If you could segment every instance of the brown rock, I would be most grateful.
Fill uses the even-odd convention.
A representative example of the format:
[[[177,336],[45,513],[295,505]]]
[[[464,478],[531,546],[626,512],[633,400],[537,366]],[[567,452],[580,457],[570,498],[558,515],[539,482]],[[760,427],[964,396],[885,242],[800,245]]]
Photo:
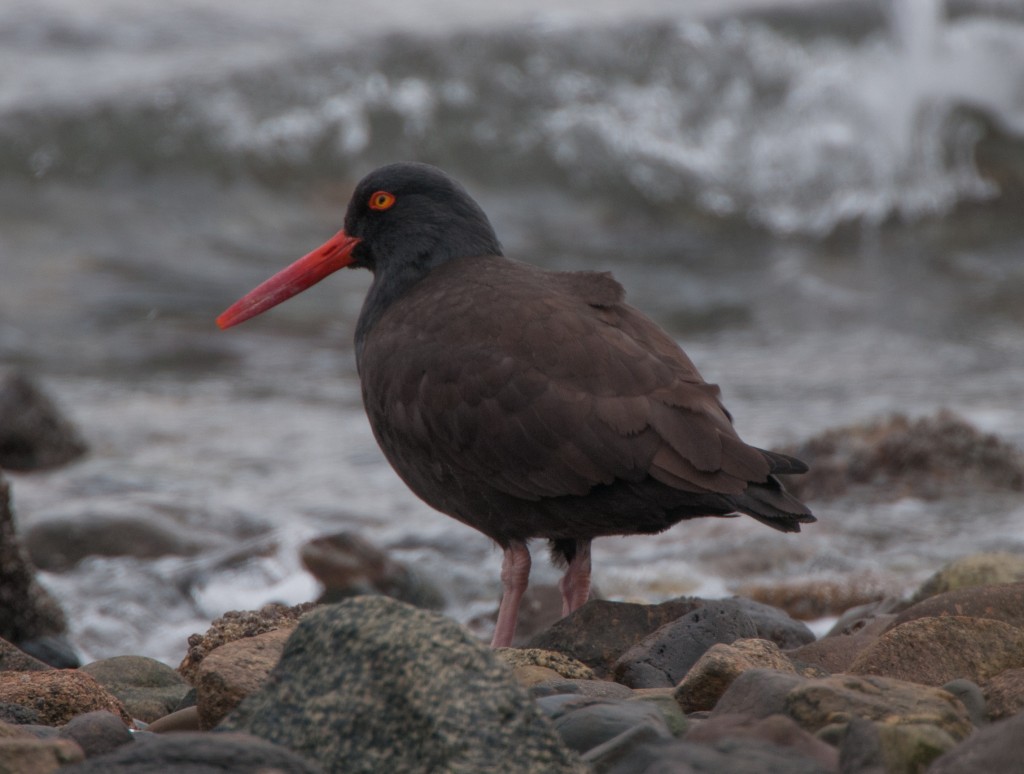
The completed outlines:
[[[54,726],[63,725],[77,715],[96,710],[107,710],[119,716],[127,726],[132,727],[132,721],[121,702],[102,687],[94,678],[80,671],[68,669],[56,670],[21,672],[0,672],[0,702],[8,702],[29,707],[37,712],[40,724]]]
[[[908,608],[898,615],[890,625],[890,629],[912,620],[928,617],[945,616],[961,616],[999,620],[1016,627],[1024,629],[1024,582],[969,587],[954,590],[932,596]]]
[[[682,710],[686,713],[712,709],[725,691],[740,674],[751,669],[771,669],[784,672],[796,672],[792,664],[773,642],[760,639],[739,639],[730,644],[719,643],[711,646],[690,669],[676,688],[674,694]]]
[[[179,673],[191,684],[195,684],[194,676],[199,664],[209,652],[226,643],[278,629],[293,630],[301,616],[317,607],[315,603],[306,603],[290,607],[278,604],[269,604],[257,611],[230,611],[214,621],[204,635],[194,634],[188,638],[189,649],[186,656],[178,668]]]
[[[884,676],[938,687],[960,677],[979,683],[1007,669],[1024,666],[1024,631],[1003,622],[989,619],[948,616],[912,620],[891,629],[858,655],[848,670],[850,674]]]
[[[916,603],[928,598],[951,591],[979,586],[1012,583],[1024,581],[1024,555],[1004,552],[993,552],[972,555],[959,559],[948,564],[927,580],[915,594],[912,601]]]
[[[0,769],[6,774],[48,774],[57,770],[66,765],[83,761],[86,757],[83,751],[75,742],[64,739],[10,738],[0,738]]]
[[[807,462],[811,469],[807,475],[787,478],[787,486],[798,498],[820,500],[834,499],[857,487],[873,498],[891,500],[909,496],[932,500],[951,494],[998,490],[1024,491],[1024,452],[993,435],[983,433],[949,411],[940,411],[934,416],[912,420],[901,414],[877,422],[832,429],[796,447],[782,450]]]
[[[292,628],[275,630],[227,643],[207,654],[200,664],[195,674],[195,683],[200,729],[207,730],[213,728],[248,695],[263,685],[271,669],[277,664],[283,650],[285,642],[292,633]]]
[[[852,635],[829,636],[795,649],[785,651],[785,655],[795,664],[816,666],[831,674],[845,672],[861,652],[877,640],[877,636],[856,634]]]
[[[596,675],[603,678],[610,676],[615,662],[620,655],[657,629],[703,605],[703,600],[695,598],[682,598],[655,605],[647,605],[599,600],[590,601],[531,640],[529,647],[563,652],[593,668]]]
[[[811,620],[840,614],[851,608],[878,601],[885,595],[876,582],[868,580],[862,582],[813,579],[770,585],[745,585],[736,590],[738,595],[785,610],[791,617],[800,620]]]
[[[996,720],[1010,717],[1024,711],[1024,668],[1007,669],[994,676],[982,686],[985,698],[988,716],[991,720]]]
[[[928,770],[929,774],[1000,774],[1021,771],[1021,740],[1024,735],[1024,712],[978,730],[971,738],[954,747],[932,763]]]
[[[200,724],[197,706],[193,705],[176,711],[162,717],[147,726],[147,731],[154,733],[185,732],[200,731]]]
[[[555,670],[545,667],[529,664],[513,666],[512,671],[518,683],[523,686],[528,688],[540,684],[550,684],[561,677]]]
[[[791,719],[783,715],[775,714],[761,719],[743,715],[722,714],[705,720],[686,733],[685,741],[712,744],[727,739],[748,738],[794,749],[806,757],[817,761],[825,771],[839,771],[838,750],[816,738],[802,729]]]
[[[159,661],[141,656],[118,656],[90,663],[81,667],[81,671],[91,675],[122,702],[133,717],[148,723],[152,722],[174,710],[189,691],[189,686],[175,670]]]

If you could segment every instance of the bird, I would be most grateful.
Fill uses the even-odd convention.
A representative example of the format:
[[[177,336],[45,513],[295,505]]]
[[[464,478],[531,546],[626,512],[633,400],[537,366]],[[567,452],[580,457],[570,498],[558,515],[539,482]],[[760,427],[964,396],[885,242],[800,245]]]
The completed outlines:
[[[747,515],[781,532],[799,532],[802,524],[817,521],[809,508],[785,490],[777,475],[806,473],[808,466],[794,457],[748,445],[740,439],[717,385],[707,383],[673,337],[625,300],[625,289],[608,272],[551,270],[505,256],[490,220],[465,187],[439,168],[418,162],[397,162],[373,170],[356,184],[340,232],[239,299],[216,319],[222,330],[258,315],[342,268],[367,268],[373,276],[355,326],[355,360],[368,422],[384,456],[412,492],[435,509],[486,535],[502,549],[501,598],[491,646],[510,647],[531,567],[530,539],[547,539],[553,562],[565,569],[560,584],[563,617],[585,604],[591,592],[591,541],[597,537],[659,533],[686,519]]]

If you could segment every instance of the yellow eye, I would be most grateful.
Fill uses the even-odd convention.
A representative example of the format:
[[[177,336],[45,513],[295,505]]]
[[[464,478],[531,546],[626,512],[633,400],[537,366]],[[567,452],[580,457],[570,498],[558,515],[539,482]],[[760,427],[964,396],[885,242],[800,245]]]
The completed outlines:
[[[394,195],[385,191],[379,191],[371,195],[369,202],[369,207],[374,210],[387,210],[395,203],[396,199]]]

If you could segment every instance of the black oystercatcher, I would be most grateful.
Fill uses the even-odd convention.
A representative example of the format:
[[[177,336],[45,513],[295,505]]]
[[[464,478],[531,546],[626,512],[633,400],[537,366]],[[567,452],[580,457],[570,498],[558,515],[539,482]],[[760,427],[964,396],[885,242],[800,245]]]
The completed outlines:
[[[567,564],[561,584],[564,615],[584,604],[590,592],[590,541],[599,536],[658,533],[687,518],[746,514],[780,531],[794,532],[815,519],[807,507],[786,492],[774,474],[804,473],[808,467],[797,459],[747,445],[737,436],[717,386],[705,383],[689,358],[660,327],[624,301],[624,290],[608,273],[550,271],[506,258],[488,218],[460,184],[435,167],[400,162],[377,169],[359,183],[347,208],[343,231],[233,304],[216,320],[223,329],[259,314],[344,267],[368,268],[374,276],[355,329],[356,358],[367,416],[385,456],[407,485],[428,504],[489,536],[503,548],[502,597],[492,645],[509,646],[530,569],[529,538],[549,539],[554,560]]]

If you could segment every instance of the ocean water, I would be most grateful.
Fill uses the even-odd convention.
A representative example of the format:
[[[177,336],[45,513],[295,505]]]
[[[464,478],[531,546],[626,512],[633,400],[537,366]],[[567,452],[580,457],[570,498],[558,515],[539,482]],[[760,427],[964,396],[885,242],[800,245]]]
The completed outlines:
[[[55,396],[92,445],[90,456],[60,471],[10,475],[21,528],[55,519],[138,518],[178,533],[203,546],[193,557],[90,558],[68,572],[42,575],[70,614],[74,642],[86,658],[141,652],[174,663],[184,654],[184,638],[227,610],[314,598],[318,588],[297,563],[296,547],[322,532],[355,529],[432,577],[449,599],[448,613],[467,621],[496,605],[500,554],[486,538],[430,510],[405,490],[378,452],[362,413],[350,339],[369,276],[347,271],[247,325],[220,333],[212,321],[232,300],[336,231],[354,181],[379,163],[411,158],[441,165],[462,180],[490,214],[509,255],[556,268],[613,270],[634,302],[670,330],[724,397],[745,440],[769,448],[896,411],[919,416],[948,406],[982,429],[1024,446],[1024,217],[1024,7],[1012,2],[701,2],[529,2],[488,10],[468,2],[393,2],[380,9],[341,3],[168,2],[156,10],[117,0],[0,5],[0,319],[0,368],[28,370]],[[952,557],[984,549],[1024,550],[1024,502],[984,491],[946,502],[812,503],[821,520],[798,536],[776,535],[749,519],[684,523],[658,538],[604,539],[595,543],[595,581],[607,597],[650,601],[684,593],[722,595],[744,585],[821,578],[904,592]],[[534,579],[556,578],[539,554]]]

